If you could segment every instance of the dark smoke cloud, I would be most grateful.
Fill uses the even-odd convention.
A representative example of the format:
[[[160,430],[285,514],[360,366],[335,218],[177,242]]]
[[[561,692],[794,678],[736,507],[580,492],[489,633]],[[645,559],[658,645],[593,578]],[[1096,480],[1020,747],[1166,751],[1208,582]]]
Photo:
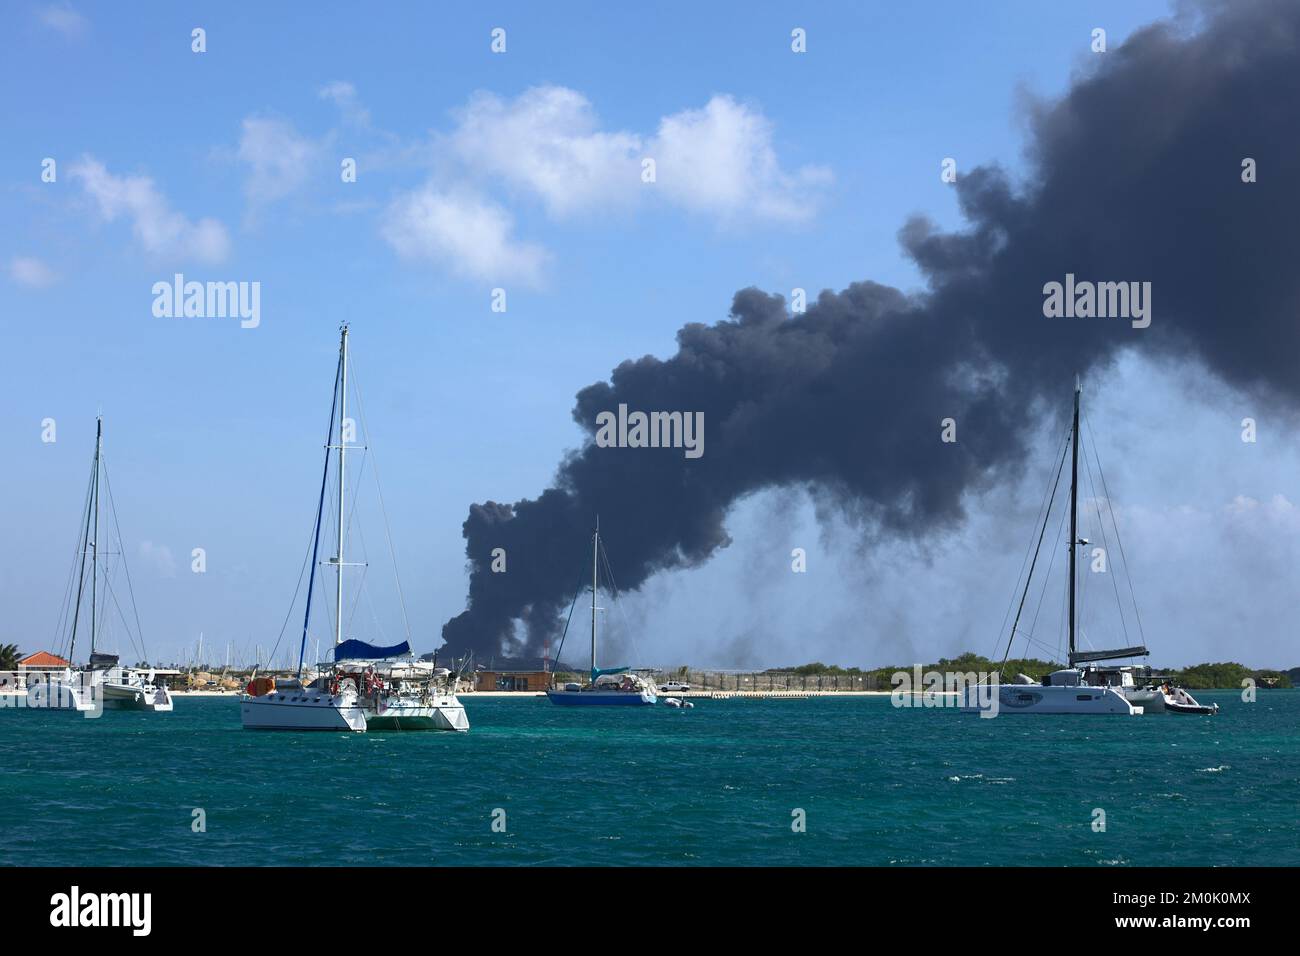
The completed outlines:
[[[552,487],[533,500],[473,505],[463,528],[472,569],[468,609],[443,627],[449,649],[487,655],[515,649],[516,620],[531,653],[551,634],[579,583],[594,515],[608,526],[621,586],[632,589],[659,570],[699,564],[728,543],[723,519],[738,497],[767,487],[806,487],[823,503],[850,515],[871,534],[918,538],[961,521],[963,495],[1006,477],[1022,462],[1035,418],[1063,407],[1076,372],[1086,375],[1130,348],[1207,368],[1228,384],[1293,404],[1300,386],[1300,276],[1296,222],[1300,207],[1300,47],[1300,3],[1246,2],[1198,7],[1197,18],[1153,24],[1102,56],[1062,100],[1031,109],[1030,179],[1017,189],[998,168],[975,168],[957,186],[967,230],[942,234],[921,218],[906,223],[899,239],[927,278],[928,293],[916,299],[869,281],[820,295],[803,316],[789,318],[783,298],[747,288],[735,295],[729,318],[711,326],[687,324],[672,358],[624,361],[606,381],[579,391],[573,417],[593,435],[596,415],[626,402],[630,409],[704,411],[705,455],[688,461],[680,450],[598,448],[591,442],[562,462]],[[1044,318],[1042,286],[1069,273],[1092,281],[1151,281],[1153,324],[1140,331],[1122,319]],[[500,546],[509,554],[508,574],[489,572],[490,552]],[[1239,174],[1245,156],[1258,162],[1259,182],[1245,185]],[[958,443],[940,443],[940,420],[956,419]]]

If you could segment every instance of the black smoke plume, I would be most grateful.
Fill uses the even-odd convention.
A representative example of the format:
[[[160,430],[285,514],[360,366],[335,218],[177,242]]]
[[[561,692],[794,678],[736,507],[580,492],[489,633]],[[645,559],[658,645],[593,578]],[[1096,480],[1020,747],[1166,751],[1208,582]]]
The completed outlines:
[[[553,485],[534,500],[473,505],[463,527],[471,569],[468,609],[443,626],[449,651],[486,655],[538,648],[556,629],[578,585],[594,515],[612,530],[621,587],[636,587],[658,570],[699,564],[729,542],[723,520],[738,497],[767,487],[807,487],[820,501],[860,520],[866,534],[918,537],[962,520],[962,494],[1009,476],[1022,461],[1035,420],[1067,403],[1074,375],[1104,366],[1126,348],[1208,369],[1229,385],[1292,403],[1300,389],[1300,122],[1300,3],[1280,1],[1204,4],[1174,20],[1150,25],[1095,61],[1060,101],[1031,108],[1029,180],[1017,187],[995,166],[965,172],[956,185],[967,230],[943,234],[919,217],[903,225],[899,240],[926,276],[928,292],[916,298],[868,281],[820,295],[801,316],[790,317],[782,298],[750,288],[736,293],[727,320],[682,327],[673,357],[629,360],[577,395],[573,418],[593,436],[598,412],[617,409],[704,411],[706,440],[704,457],[688,461],[680,449],[599,449],[591,440],[561,463]],[[1125,319],[1045,318],[1043,285],[1069,273],[1084,281],[1151,281],[1151,326],[1137,330]],[[489,571],[491,551],[506,548],[508,573]],[[955,418],[958,442],[940,442],[940,421]],[[1246,158],[1256,161],[1258,182],[1241,179]]]

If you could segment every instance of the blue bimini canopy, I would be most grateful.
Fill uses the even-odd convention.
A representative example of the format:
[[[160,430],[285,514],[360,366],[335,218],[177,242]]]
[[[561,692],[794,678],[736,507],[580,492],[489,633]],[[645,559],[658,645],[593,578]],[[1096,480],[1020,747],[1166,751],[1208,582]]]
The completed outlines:
[[[377,646],[355,639],[350,639],[344,641],[335,647],[335,660],[374,660],[408,655],[412,652],[409,643],[405,641],[397,645],[386,647]]]

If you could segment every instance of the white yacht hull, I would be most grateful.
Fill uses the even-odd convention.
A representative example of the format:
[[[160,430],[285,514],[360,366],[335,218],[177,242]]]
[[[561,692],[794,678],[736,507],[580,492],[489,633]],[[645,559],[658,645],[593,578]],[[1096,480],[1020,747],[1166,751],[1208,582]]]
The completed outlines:
[[[362,732],[366,731],[366,713],[354,694],[330,694],[294,689],[287,689],[256,697],[245,695],[241,701],[242,728],[256,730]]]
[[[108,707],[158,713],[167,713],[173,711],[173,699],[165,686],[155,684],[142,672],[119,672],[113,669],[105,675],[102,686],[104,705]]]
[[[1144,708],[1135,705],[1113,688],[1082,685],[1068,686],[1048,686],[1033,684],[1008,684],[998,686],[997,714],[1102,714],[1141,715]],[[969,689],[960,706],[961,713],[979,713],[993,708],[980,705],[974,689]]]
[[[102,708],[102,684],[94,681],[82,681],[74,672],[74,676],[60,675],[44,679],[28,675],[26,707],[30,709],[57,710],[67,710],[81,712],[91,712]]]
[[[1157,689],[1147,688],[1127,687],[1125,688],[1117,688],[1130,703],[1142,708],[1144,714],[1161,713],[1165,711],[1165,695]]]
[[[366,712],[367,730],[435,730],[464,732],[469,730],[469,722],[463,705],[454,694],[436,696],[428,701],[405,699],[382,699]]]

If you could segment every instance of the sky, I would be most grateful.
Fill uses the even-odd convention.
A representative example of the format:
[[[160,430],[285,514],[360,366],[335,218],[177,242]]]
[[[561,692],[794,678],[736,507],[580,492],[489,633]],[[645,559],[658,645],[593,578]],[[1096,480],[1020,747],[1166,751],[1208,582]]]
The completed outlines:
[[[364,438],[381,470],[382,509],[366,504],[366,596],[352,636],[385,642],[406,632],[383,546],[386,513],[413,646],[434,650],[444,623],[464,609],[468,578],[462,526],[471,503],[535,497],[588,436],[571,417],[576,393],[631,357],[672,355],[682,325],[724,320],[737,289],[837,291],[865,278],[916,292],[926,279],[899,246],[899,228],[916,212],[951,230],[963,221],[939,163],[999,164],[1013,179],[1025,169],[1026,117],[1094,66],[1092,30],[1104,27],[1112,50],[1143,25],[1172,13],[1168,3],[667,4],[648,9],[594,4],[319,4],[308,18],[287,7],[8,3],[0,14],[0,322],[0,411],[4,640],[30,651],[61,646],[57,628],[78,531],[98,412],[105,417],[105,454],[148,658],[186,662],[202,633],[209,660],[297,650],[293,625],[283,634],[314,518],[340,323],[347,321],[367,419]],[[871,541],[803,488],[767,488],[732,504],[725,523],[732,542],[700,566],[656,574],[609,613],[611,651],[639,664],[761,668],[816,660],[867,667],[996,650],[1056,446],[1049,422],[1017,481],[971,493],[963,519],[921,541]],[[1127,356],[1086,386],[1088,401],[1155,663],[1234,659],[1253,666],[1296,666],[1286,572],[1300,554],[1294,423],[1196,366]],[[259,283],[258,321],[156,315],[154,283],[186,280]],[[601,516],[611,563],[619,569],[619,515]],[[1261,420],[1258,442],[1239,440],[1244,416]],[[793,547],[807,550],[808,573],[790,573]],[[658,180],[642,182],[644,156],[658,157]],[[793,29],[806,30],[806,53],[791,51]]]

